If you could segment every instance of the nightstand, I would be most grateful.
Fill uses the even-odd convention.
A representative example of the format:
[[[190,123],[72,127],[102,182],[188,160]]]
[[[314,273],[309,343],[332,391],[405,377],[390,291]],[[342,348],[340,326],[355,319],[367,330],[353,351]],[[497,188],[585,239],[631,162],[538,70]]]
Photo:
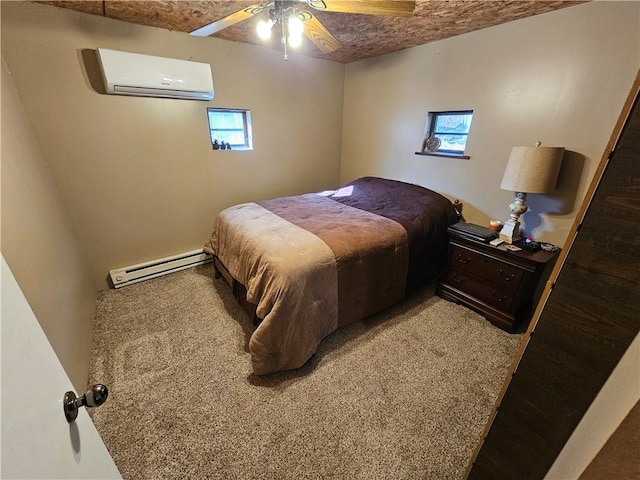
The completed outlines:
[[[559,252],[549,252],[542,250],[533,253],[525,251],[512,252],[506,249],[504,244],[497,247],[478,241],[450,233],[449,253],[446,270],[435,292],[441,297],[466,306],[484,315],[490,322],[506,331],[513,332],[523,322],[530,319],[534,294],[544,278],[548,276]]]

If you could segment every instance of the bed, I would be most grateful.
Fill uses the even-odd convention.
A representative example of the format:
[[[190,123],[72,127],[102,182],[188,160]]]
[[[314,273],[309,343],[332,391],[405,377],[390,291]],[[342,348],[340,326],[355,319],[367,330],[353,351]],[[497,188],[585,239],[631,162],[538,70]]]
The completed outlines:
[[[203,250],[213,255],[216,276],[222,275],[232,287],[236,299],[253,318],[256,326],[249,342],[253,373],[263,375],[301,367],[316,351],[322,339],[340,327],[362,319],[394,304],[420,285],[437,277],[444,267],[448,245],[447,227],[458,221],[458,214],[452,203],[442,195],[420,186],[377,177],[363,177],[331,191],[279,198],[233,206],[222,211],[215,221],[213,231]]]

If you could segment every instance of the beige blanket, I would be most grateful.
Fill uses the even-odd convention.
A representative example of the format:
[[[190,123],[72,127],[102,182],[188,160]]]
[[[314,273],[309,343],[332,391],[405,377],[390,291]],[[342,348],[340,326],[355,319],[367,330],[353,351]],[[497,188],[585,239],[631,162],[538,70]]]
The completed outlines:
[[[254,373],[261,375],[302,366],[315,352],[321,340],[340,326],[353,322],[393,304],[404,296],[408,263],[407,232],[400,224],[390,219],[313,194],[282,198],[259,204],[249,203],[227,208],[217,218],[213,233],[205,246],[205,251],[218,257],[234,278],[247,288],[247,301],[258,305],[256,313],[263,320],[252,335],[249,345]]]

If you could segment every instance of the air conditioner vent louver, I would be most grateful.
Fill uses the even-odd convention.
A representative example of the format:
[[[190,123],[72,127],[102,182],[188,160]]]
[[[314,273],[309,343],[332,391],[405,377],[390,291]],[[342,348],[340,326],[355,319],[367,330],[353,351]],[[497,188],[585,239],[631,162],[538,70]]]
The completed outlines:
[[[208,92],[194,92],[163,89],[152,89],[148,88],[114,85],[114,93],[126,95],[145,96],[168,98],[175,98],[201,100],[213,100],[213,94]]]

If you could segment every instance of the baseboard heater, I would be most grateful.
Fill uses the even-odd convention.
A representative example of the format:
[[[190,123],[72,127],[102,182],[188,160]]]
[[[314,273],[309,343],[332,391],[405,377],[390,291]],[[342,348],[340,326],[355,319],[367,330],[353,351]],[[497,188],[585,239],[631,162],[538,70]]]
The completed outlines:
[[[156,260],[138,264],[123,268],[111,270],[109,274],[114,287],[119,288],[182,270],[212,262],[213,257],[205,253],[201,250],[196,250]]]

